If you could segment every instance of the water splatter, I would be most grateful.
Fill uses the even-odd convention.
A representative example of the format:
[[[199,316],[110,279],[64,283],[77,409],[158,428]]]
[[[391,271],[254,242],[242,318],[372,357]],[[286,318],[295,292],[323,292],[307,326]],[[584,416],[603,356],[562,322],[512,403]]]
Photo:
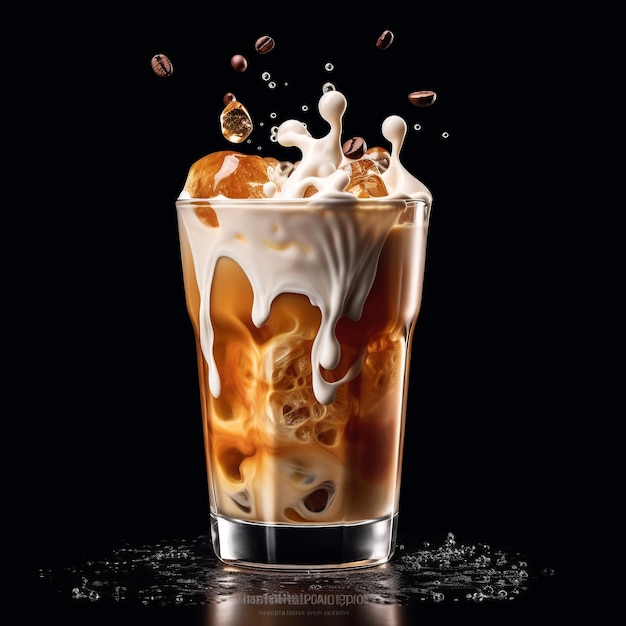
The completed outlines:
[[[147,545],[124,545],[107,556],[55,569],[40,569],[39,576],[43,582],[78,602],[93,603],[138,603],[146,605],[204,605],[239,599],[240,594],[262,595],[288,592],[293,594],[314,590],[324,593],[336,592],[358,595],[366,604],[391,605],[409,605],[418,602],[509,602],[530,591],[536,579],[554,576],[554,570],[545,567],[537,573],[522,556],[514,551],[493,548],[487,543],[466,544],[458,542],[453,533],[448,533],[444,541],[434,548],[426,541],[421,548],[400,543],[392,561],[383,566],[359,570],[358,577],[350,570],[303,573],[245,570],[227,567],[215,558],[208,536],[201,536]]]

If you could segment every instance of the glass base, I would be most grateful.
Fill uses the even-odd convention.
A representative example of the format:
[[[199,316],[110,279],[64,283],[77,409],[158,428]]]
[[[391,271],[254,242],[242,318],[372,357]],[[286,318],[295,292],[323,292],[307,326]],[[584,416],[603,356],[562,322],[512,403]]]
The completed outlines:
[[[341,524],[325,526],[315,525],[303,525],[267,524],[237,520],[211,514],[211,532],[213,547],[218,558],[227,565],[278,570],[307,571],[350,569],[376,566],[386,562],[394,555],[397,533],[397,515],[388,518],[351,524]]]

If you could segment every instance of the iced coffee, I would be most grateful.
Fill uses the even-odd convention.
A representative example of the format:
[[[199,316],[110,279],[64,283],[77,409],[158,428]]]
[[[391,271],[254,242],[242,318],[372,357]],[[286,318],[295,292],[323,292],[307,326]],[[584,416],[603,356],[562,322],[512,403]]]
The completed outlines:
[[[342,152],[341,124],[347,101],[341,92],[329,91],[319,99],[319,113],[331,126],[327,135],[314,139],[303,124],[292,119],[278,127],[277,142],[300,149],[301,160],[291,163],[229,149],[212,153],[192,164],[177,204],[186,302],[196,339],[208,478],[212,538],[217,557],[232,565],[290,569],[321,569],[371,566],[388,561],[395,549],[412,333],[420,306],[431,195],[426,188],[402,166],[399,155],[406,131],[405,121],[394,115],[383,121],[382,132],[392,149],[375,148],[351,159]]]

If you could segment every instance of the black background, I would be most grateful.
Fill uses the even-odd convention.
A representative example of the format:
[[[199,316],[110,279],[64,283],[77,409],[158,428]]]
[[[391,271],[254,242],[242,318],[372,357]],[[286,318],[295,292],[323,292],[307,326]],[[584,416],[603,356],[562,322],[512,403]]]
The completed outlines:
[[[71,15],[50,7],[24,27],[8,84],[14,88],[15,176],[10,210],[18,224],[4,235],[13,246],[11,273],[17,292],[10,310],[20,331],[9,380],[17,398],[12,410],[23,443],[14,480],[21,557],[34,567],[128,542],[208,532],[207,497],[194,342],[184,303],[174,203],[191,163],[208,152],[233,147],[220,136],[218,122],[224,93],[231,91],[265,127],[256,126],[249,149],[296,160],[294,152],[280,153],[269,140],[269,112],[301,119],[301,104],[310,106],[306,119],[314,136],[325,132],[315,111],[322,84],[329,80],[349,97],[343,135],[363,135],[369,146],[386,144],[379,130],[386,115],[397,114],[423,129],[407,133],[401,161],[428,186],[434,196],[422,307],[414,337],[400,529],[436,543],[452,530],[460,541],[482,541],[521,550],[536,564],[565,569],[570,528],[580,506],[571,497],[578,469],[572,453],[572,414],[584,402],[574,374],[577,369],[570,310],[574,297],[569,233],[562,224],[571,208],[563,197],[572,173],[556,166],[572,149],[562,114],[570,105],[567,18],[513,10],[502,16],[473,5],[420,7],[410,21],[403,11],[368,11],[361,16],[309,16],[314,8],[280,7],[286,17],[279,21],[269,5],[251,10],[234,5],[200,8],[177,5],[135,12],[109,7]],[[167,53],[175,67],[171,78],[157,78],[149,64],[155,53]],[[426,110],[411,106],[406,95],[420,89],[435,89],[438,101]],[[273,35],[277,47],[266,56],[255,54],[254,41],[262,34]],[[382,52],[373,45],[384,28],[395,32],[394,45]],[[228,63],[235,52],[248,57],[248,71],[237,75]],[[278,83],[271,91],[260,76],[266,69]]]

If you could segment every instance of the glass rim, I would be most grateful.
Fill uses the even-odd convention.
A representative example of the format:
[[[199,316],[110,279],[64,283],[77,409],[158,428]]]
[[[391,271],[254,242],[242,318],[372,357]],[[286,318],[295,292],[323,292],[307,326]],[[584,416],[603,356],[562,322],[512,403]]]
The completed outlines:
[[[430,206],[430,202],[422,198],[410,198],[388,197],[365,198],[331,197],[316,198],[312,197],[302,198],[228,198],[224,197],[212,198],[197,198],[178,198],[174,201],[176,206],[203,205],[209,205],[217,208],[221,207],[240,208],[270,208],[283,209],[294,208],[314,210],[322,210],[330,208],[343,209],[395,209],[402,208],[415,203],[420,203],[426,207]]]

